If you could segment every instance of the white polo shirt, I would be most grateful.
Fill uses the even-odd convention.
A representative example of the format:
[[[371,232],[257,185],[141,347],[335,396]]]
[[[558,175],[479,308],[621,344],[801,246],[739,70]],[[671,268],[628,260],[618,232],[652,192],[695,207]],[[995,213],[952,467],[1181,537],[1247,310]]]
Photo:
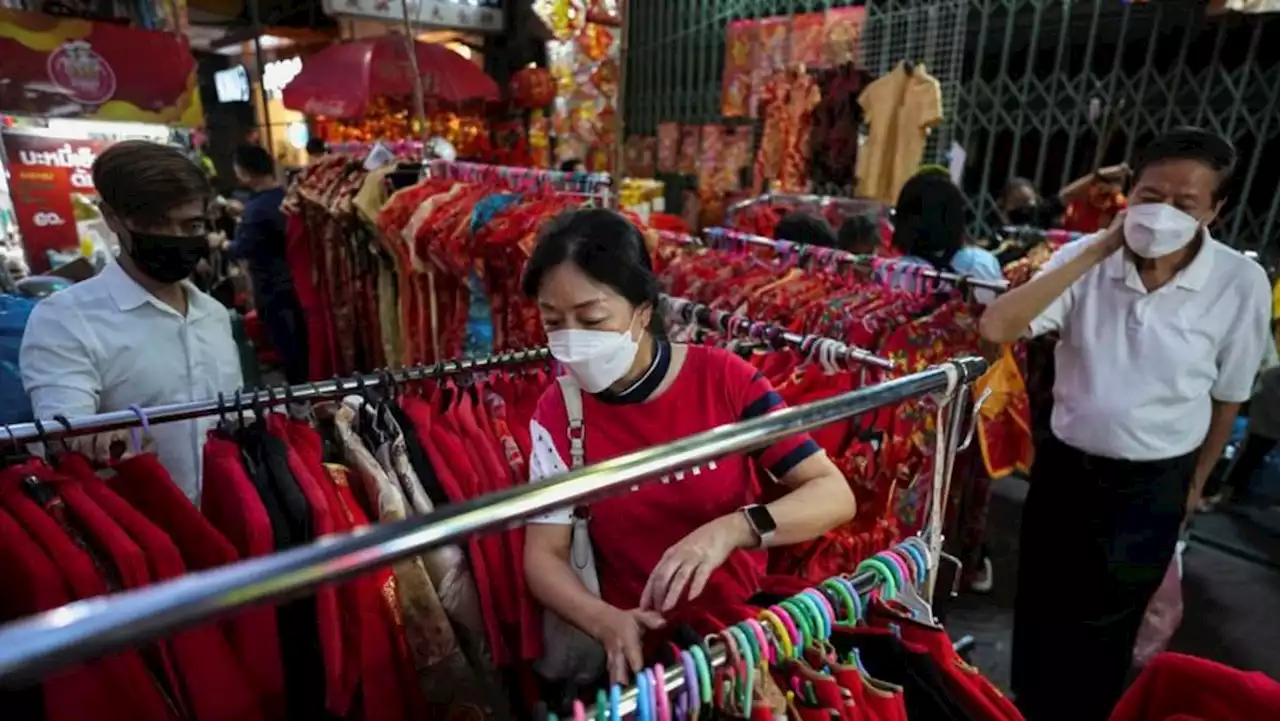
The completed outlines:
[[[186,318],[154,297],[112,261],[99,275],[42,299],[30,316],[20,349],[20,371],[37,418],[48,419],[59,413],[71,418],[95,413],[217,398],[218,392],[232,393],[243,385],[239,356],[226,308],[187,282],[189,304]],[[217,422],[215,417],[151,425],[157,454],[177,485],[195,502],[199,501],[202,476],[202,451],[207,430]]]
[[[1270,336],[1270,288],[1265,272],[1257,263],[1206,235],[1201,249],[1193,261],[1171,281],[1154,292],[1147,292],[1131,258],[1121,249],[1091,269],[1031,323],[1032,336],[1059,330],[1062,338],[1057,347],[1052,430],[1060,440],[1083,451],[1100,456],[1137,461],[1168,459],[1186,454],[1201,446],[1210,425],[1211,399],[1223,402],[1248,401]],[[1060,266],[1098,240],[1099,234],[1062,247],[1046,265],[1044,271]]]

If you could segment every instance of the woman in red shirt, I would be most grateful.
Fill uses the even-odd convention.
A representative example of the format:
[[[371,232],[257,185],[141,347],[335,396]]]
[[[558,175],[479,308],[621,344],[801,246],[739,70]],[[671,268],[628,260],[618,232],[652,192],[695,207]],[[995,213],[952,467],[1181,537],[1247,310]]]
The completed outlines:
[[[751,455],[782,488],[771,503],[759,506],[760,490],[747,455],[728,456],[669,476],[589,507],[589,529],[601,585],[600,598],[587,591],[570,566],[571,509],[537,519],[529,525],[524,558],[529,588],[545,607],[599,640],[607,651],[611,676],[620,682],[640,667],[643,635],[664,625],[663,616],[700,597],[722,604],[742,604],[758,591],[764,568],[764,548],[801,542],[817,537],[854,516],[854,499],[845,479],[825,453],[805,434],[783,440]],[[644,240],[634,225],[613,211],[595,209],[567,212],[546,226],[526,268],[522,291],[538,302],[552,353],[581,388],[585,463],[598,462],[780,409],[784,404],[769,382],[747,362],[720,348],[667,343],[659,315],[658,286]],[[571,453],[564,395],[556,383],[542,395],[532,419],[531,482],[568,472]]]

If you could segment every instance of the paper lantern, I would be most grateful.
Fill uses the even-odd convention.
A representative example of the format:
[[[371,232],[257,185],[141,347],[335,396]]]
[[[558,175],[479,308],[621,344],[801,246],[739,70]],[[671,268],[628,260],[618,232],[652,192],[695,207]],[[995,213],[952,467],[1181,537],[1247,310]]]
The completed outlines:
[[[518,107],[526,109],[544,108],[552,103],[555,97],[556,85],[548,69],[537,67],[523,68],[513,76],[510,85],[511,97]]]

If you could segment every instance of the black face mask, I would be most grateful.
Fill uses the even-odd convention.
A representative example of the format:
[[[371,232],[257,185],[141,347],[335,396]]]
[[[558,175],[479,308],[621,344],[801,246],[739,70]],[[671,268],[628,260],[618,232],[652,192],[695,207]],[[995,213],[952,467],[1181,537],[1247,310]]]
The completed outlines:
[[[161,283],[175,283],[190,276],[200,261],[209,254],[208,242],[205,235],[166,235],[129,231],[131,240],[129,254],[138,269],[149,277]]]

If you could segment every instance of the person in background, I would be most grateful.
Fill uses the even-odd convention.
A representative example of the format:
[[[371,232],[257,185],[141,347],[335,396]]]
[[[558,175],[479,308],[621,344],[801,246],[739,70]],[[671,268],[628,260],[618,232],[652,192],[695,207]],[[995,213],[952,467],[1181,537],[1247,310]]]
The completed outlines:
[[[985,341],[1001,344],[1058,330],[1052,432],[1038,447],[1022,517],[1011,686],[1028,721],[1102,721],[1121,696],[1132,661],[1134,642],[1149,603],[1168,571],[1179,536],[1229,438],[1241,404],[1249,399],[1270,335],[1269,283],[1262,267],[1211,236],[1208,230],[1223,206],[1238,156],[1229,139],[1198,128],[1179,128],[1151,141],[1135,162],[1131,206],[1106,230],[1062,247],[1034,279],[998,297],[984,312],[978,327]],[[1064,584],[1082,593],[1063,593]]]
[[[1059,227],[1067,206],[1072,202],[1086,197],[1093,187],[1100,184],[1112,186],[1123,184],[1131,174],[1127,164],[1120,164],[1101,168],[1093,174],[1079,178],[1066,185],[1055,196],[1041,197],[1032,181],[1022,177],[1013,177],[1005,185],[997,207],[998,220],[1001,226],[1026,226],[1043,229]]]
[[[930,169],[922,171],[907,181],[900,192],[895,210],[893,244],[903,255],[896,264],[921,265],[981,280],[1004,280],[1000,263],[991,252],[966,242],[966,204],[963,194],[946,173]],[[911,289],[917,282],[908,271],[900,270],[894,274],[893,284],[904,289]],[[994,292],[986,289],[974,289],[974,299],[983,305],[994,299]]]
[[[309,162],[314,162],[324,157],[328,152],[328,146],[322,138],[316,137],[310,137],[307,142],[305,148]]]
[[[283,359],[286,378],[291,385],[309,381],[306,324],[294,287],[292,273],[285,255],[285,218],[281,208],[285,192],[276,174],[275,163],[267,151],[259,146],[245,145],[236,150],[233,166],[239,181],[253,192],[251,198],[246,202],[233,241],[225,242],[222,249],[229,258],[247,261],[253,286],[256,309],[273,346]]]
[[[112,145],[95,160],[92,172],[105,221],[119,239],[121,254],[99,274],[42,300],[32,313],[19,351],[22,379],[37,418],[69,417],[215,398],[221,393],[232,393],[242,386],[241,367],[227,309],[186,280],[208,251],[208,213],[214,192],[204,171],[177,148],[131,139]],[[175,482],[193,502],[200,502],[203,442],[216,417],[158,424],[150,430],[155,451]],[[128,430],[70,438],[68,446],[102,463],[139,449],[130,446]]]
[[[874,216],[866,214],[859,214],[848,218],[842,223],[837,234],[836,248],[858,255],[878,255],[881,247],[879,224]]]
[[[560,164],[559,169],[561,172],[570,173],[583,173],[587,172],[585,164],[581,159],[571,158],[565,160]]]
[[[821,218],[802,211],[792,211],[779,220],[774,229],[774,238],[801,244],[832,248],[837,247],[837,240],[835,232],[827,221]]]

